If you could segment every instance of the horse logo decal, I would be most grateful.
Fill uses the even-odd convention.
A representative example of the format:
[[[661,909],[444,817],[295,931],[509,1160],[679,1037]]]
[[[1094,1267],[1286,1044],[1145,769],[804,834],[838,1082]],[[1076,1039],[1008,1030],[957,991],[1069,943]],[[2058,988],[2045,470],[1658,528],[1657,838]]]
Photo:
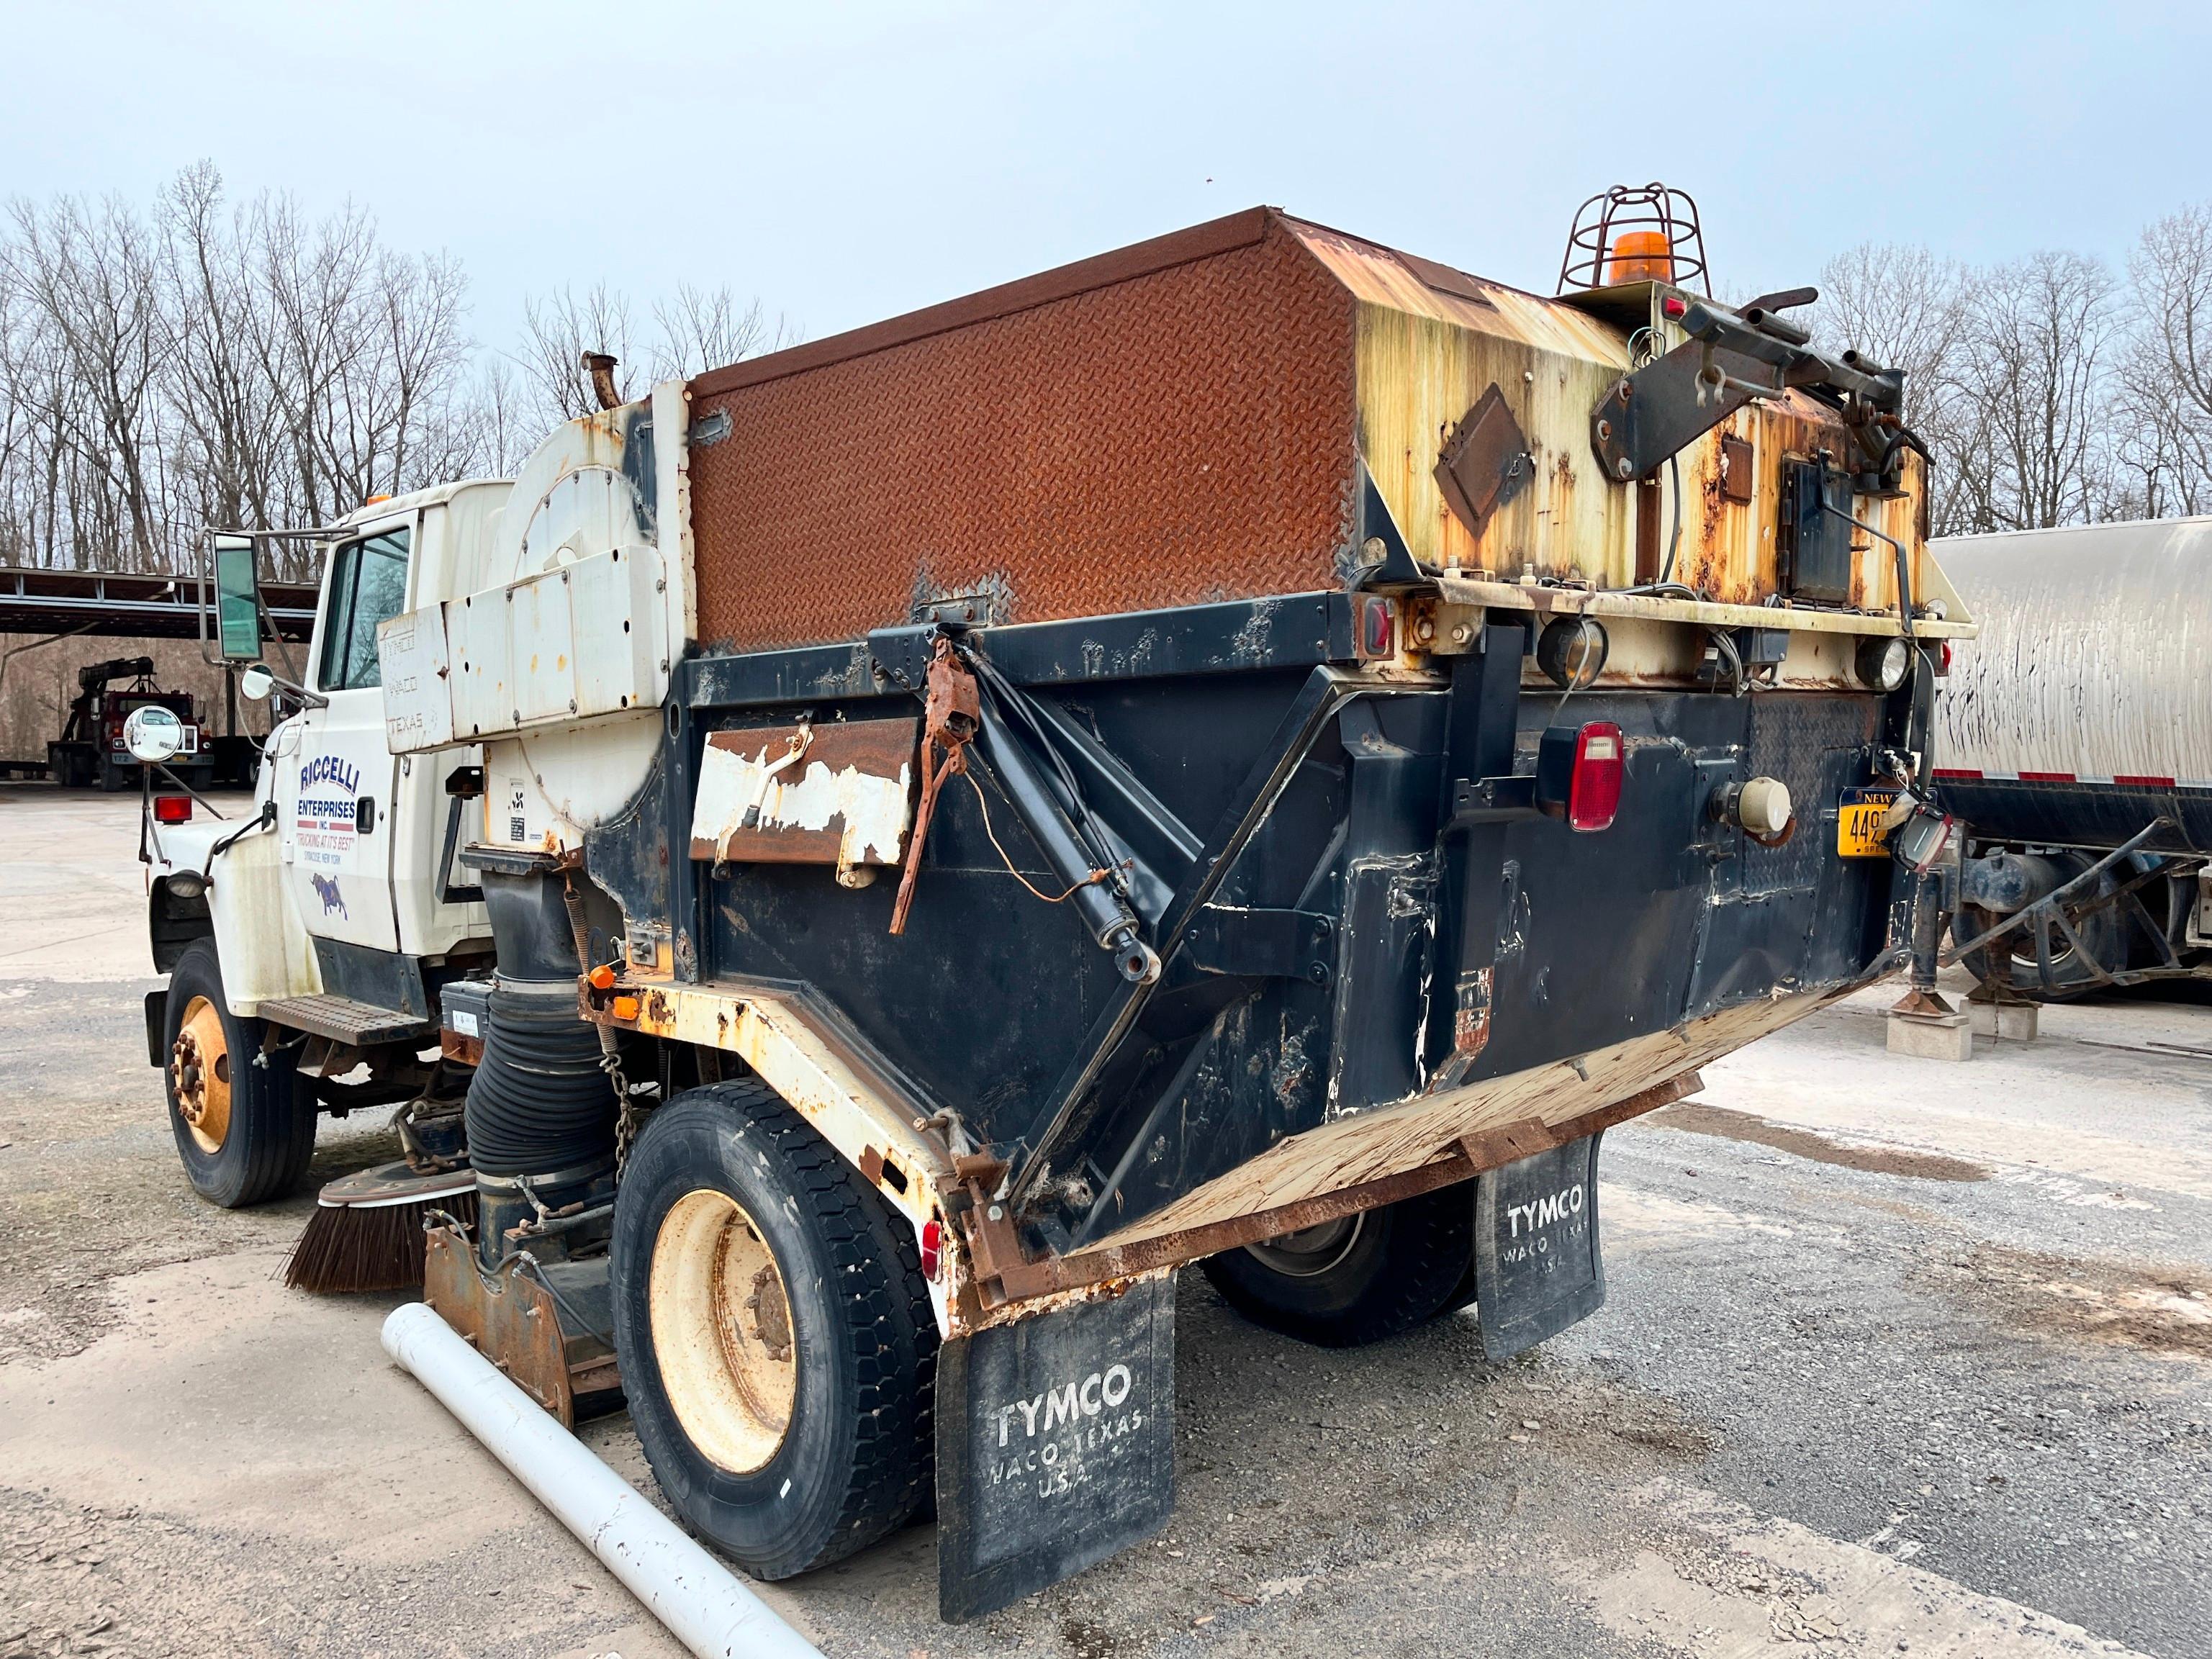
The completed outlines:
[[[335,878],[313,873],[311,883],[322,904],[323,914],[326,916],[335,911],[342,917],[349,921],[349,915]]]

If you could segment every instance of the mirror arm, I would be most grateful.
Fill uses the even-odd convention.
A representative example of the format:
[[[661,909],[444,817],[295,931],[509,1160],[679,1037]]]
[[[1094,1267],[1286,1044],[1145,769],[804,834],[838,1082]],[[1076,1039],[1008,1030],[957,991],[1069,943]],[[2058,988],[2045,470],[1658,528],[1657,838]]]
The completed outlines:
[[[292,680],[278,676],[264,662],[249,665],[259,669],[268,678],[273,689],[283,694],[303,708],[318,708],[328,707],[329,700],[326,696]]]

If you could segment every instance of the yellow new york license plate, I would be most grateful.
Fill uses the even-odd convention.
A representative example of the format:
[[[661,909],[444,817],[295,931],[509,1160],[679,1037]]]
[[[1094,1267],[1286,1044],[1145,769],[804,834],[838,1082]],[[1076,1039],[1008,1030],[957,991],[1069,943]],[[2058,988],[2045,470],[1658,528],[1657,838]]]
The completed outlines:
[[[1838,819],[1838,854],[1850,859],[1887,856],[1886,836],[1881,825],[1883,817],[1899,793],[1893,788],[1849,788],[1840,793]]]

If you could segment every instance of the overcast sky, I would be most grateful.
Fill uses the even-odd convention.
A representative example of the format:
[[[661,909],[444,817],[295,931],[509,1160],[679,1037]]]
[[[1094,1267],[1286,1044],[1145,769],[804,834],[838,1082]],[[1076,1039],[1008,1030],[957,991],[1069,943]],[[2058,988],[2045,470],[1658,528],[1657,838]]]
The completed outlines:
[[[2212,4],[1468,4],[1099,5],[528,3],[12,3],[5,9],[9,94],[0,103],[0,192],[119,191],[141,200],[180,166],[212,158],[238,196],[273,186],[318,208],[360,202],[399,246],[450,250],[472,276],[475,331],[495,345],[511,340],[524,295],[604,279],[644,303],[684,280],[757,295],[814,337],[1260,202],[1547,293],[1575,204],[1607,183],[1662,179],[1696,194],[1719,285],[1735,295],[1809,279],[1829,255],[1863,240],[1916,241],[1973,260],[2066,246],[2120,259],[2146,220],[2212,195],[2212,146],[2204,139]]]

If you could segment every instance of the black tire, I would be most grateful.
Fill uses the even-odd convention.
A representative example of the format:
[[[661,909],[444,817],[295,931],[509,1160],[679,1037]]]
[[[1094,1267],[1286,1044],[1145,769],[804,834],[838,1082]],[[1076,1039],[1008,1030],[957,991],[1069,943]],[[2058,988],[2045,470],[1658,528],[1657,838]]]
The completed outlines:
[[[2105,986],[2060,929],[2049,930],[2052,985],[2044,984],[2036,958],[2033,932],[2027,927],[1965,957],[1965,965],[1984,986],[1994,982],[2022,998],[2040,1002],[2067,1002]],[[2095,966],[2109,975],[2127,970],[2136,953],[2133,942],[2139,933],[2118,905],[2110,904],[2069,918]],[[1980,908],[1961,906],[1954,922],[1954,941],[1962,944],[1997,924],[2002,917]],[[2047,854],[2064,882],[2087,872],[2094,858],[2076,852]],[[2119,884],[2109,871],[2096,884],[2096,895],[2108,893]],[[2152,949],[2148,940],[2142,940],[2142,949]]]
[[[1224,1253],[1202,1263],[1206,1277],[1236,1310],[1255,1323],[1304,1341],[1331,1347],[1359,1346],[1395,1337],[1473,1300],[1474,1188],[1462,1182],[1347,1218],[1346,1222]]]
[[[100,775],[100,787],[103,793],[122,793],[133,781],[131,772],[111,761],[104,760],[98,763]]]
[[[263,1021],[237,1018],[227,1008],[215,940],[205,936],[186,946],[172,972],[164,1012],[164,1034],[170,1059],[164,1073],[169,1120],[185,1171],[197,1194],[222,1208],[240,1208],[284,1196],[298,1186],[313,1153],[317,1113],[295,1098],[293,1053],[270,1054],[265,1066],[257,1064],[267,1029]],[[210,1148],[194,1130],[180,1103],[179,1038],[199,1000],[222,1032],[222,1079],[228,1089],[228,1116],[217,1145]]]
[[[886,1206],[811,1127],[757,1079],[689,1090],[653,1113],[629,1156],[617,1195],[611,1254],[616,1344],[633,1425],[661,1490],[689,1526],[759,1578],[785,1578],[837,1560],[902,1527],[926,1504],[933,1478],[933,1400],[938,1333],[911,1226]],[[772,1256],[785,1292],[797,1375],[787,1425],[765,1462],[743,1473],[708,1455],[680,1421],[655,1344],[653,1254],[677,1205],[704,1191],[732,1199]]]

